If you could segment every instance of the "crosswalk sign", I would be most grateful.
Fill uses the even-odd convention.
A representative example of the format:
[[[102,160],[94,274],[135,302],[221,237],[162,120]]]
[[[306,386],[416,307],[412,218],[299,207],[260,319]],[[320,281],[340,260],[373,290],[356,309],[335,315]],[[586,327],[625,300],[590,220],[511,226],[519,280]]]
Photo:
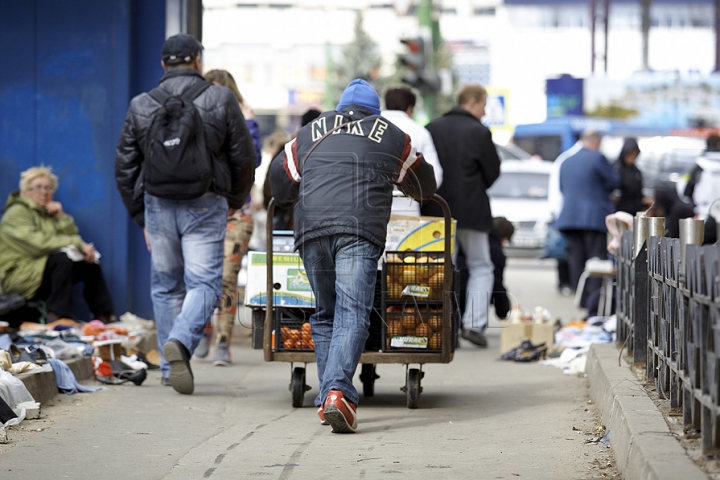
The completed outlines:
[[[481,121],[488,127],[503,127],[507,126],[507,90],[500,90],[488,89],[487,102],[485,108],[485,115]]]

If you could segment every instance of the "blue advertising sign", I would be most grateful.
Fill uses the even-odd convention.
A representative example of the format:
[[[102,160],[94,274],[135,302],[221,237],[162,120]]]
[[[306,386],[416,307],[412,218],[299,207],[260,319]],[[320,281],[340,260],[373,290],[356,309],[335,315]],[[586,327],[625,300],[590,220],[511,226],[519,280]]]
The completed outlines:
[[[579,78],[575,78],[566,74],[562,74],[559,79],[546,79],[547,111],[547,117],[555,117],[569,115],[583,115],[583,79]]]

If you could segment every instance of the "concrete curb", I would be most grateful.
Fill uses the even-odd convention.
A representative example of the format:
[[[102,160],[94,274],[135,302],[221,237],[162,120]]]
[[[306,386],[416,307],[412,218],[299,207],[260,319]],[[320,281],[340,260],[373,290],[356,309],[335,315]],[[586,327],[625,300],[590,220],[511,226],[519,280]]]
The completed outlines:
[[[54,371],[44,372],[34,373],[23,373],[16,376],[23,382],[35,401],[43,404],[55,397],[59,393],[55,377]],[[84,357],[65,360],[75,376],[77,381],[81,383],[87,380],[94,378],[93,366],[90,357]]]
[[[590,394],[600,411],[603,423],[610,432],[610,442],[614,452],[617,466],[624,478],[655,480],[674,480],[680,478],[687,480],[705,480],[709,478],[688,456],[679,442],[672,435],[661,413],[645,392],[640,382],[633,374],[628,366],[618,366],[619,351],[614,344],[595,344],[590,347],[586,369],[590,385]]]

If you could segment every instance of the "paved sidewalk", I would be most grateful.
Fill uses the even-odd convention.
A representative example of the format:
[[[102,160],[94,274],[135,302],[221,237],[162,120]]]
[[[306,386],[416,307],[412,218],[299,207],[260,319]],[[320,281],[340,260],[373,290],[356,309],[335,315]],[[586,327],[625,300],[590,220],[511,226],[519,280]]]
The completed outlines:
[[[308,365],[308,383],[314,387],[305,397],[305,408],[292,409],[289,388],[290,364],[263,362],[261,351],[250,350],[246,336],[235,335],[240,344],[232,345],[234,365],[228,368],[212,367],[210,360],[193,360],[197,394],[184,397],[159,384],[159,372],[153,371],[143,386],[125,385],[110,387],[101,392],[57,397],[43,408],[42,419],[23,422],[23,431],[9,430],[11,443],[0,447],[0,477],[24,479],[31,475],[52,478],[234,478],[252,476],[276,478],[387,478],[541,478],[564,479],[607,478],[615,474],[611,449],[585,442],[597,436],[600,415],[589,400],[588,381],[580,376],[567,376],[554,367],[499,361],[499,329],[489,330],[490,348],[481,350],[465,342],[449,365],[426,365],[419,410],[408,410],[402,392],[405,370],[403,365],[379,365],[375,396],[361,401],[357,435],[333,435],[327,426],[320,426],[312,402],[318,386],[314,366]],[[569,299],[554,293],[554,269],[524,264],[507,270],[507,281],[512,291],[523,296],[529,310],[540,304],[555,312],[574,310]]]
[[[184,397],[159,384],[159,373],[153,372],[144,386],[121,385],[96,393],[57,397],[69,412],[55,416],[53,407],[43,409],[44,423],[22,422],[28,430],[39,424],[44,429],[18,441],[10,430],[11,446],[0,453],[2,478],[26,478],[30,475],[51,478],[230,478],[254,475],[275,478],[380,478],[392,474],[410,478],[601,478],[594,464],[606,464],[611,452],[601,446],[583,444],[597,425],[593,406],[588,404],[587,380],[562,374],[556,368],[496,361],[497,337],[491,336],[490,350],[479,350],[465,343],[451,365],[427,365],[419,410],[406,409],[404,395],[399,389],[404,382],[403,365],[380,366],[375,396],[360,403],[358,434],[352,435],[331,434],[329,427],[320,426],[311,403],[316,388],[306,396],[306,408],[292,409],[288,385],[290,374],[289,364],[263,362],[260,351],[250,350],[247,345],[233,346],[234,366],[225,369],[211,366],[210,361],[192,361],[197,381],[195,395]],[[310,366],[309,383],[316,387],[314,367]]]

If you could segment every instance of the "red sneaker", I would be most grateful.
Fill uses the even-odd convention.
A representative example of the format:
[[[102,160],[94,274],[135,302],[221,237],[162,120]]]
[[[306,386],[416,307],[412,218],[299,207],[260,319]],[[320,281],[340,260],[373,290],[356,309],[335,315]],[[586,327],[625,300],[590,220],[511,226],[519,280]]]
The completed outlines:
[[[324,417],[331,425],[333,433],[354,433],[357,428],[356,412],[357,408],[355,404],[348,402],[340,391],[334,390],[330,390],[325,404]]]
[[[317,412],[318,416],[320,420],[321,425],[329,425],[329,422],[325,419],[324,414],[324,406],[319,406]]]

